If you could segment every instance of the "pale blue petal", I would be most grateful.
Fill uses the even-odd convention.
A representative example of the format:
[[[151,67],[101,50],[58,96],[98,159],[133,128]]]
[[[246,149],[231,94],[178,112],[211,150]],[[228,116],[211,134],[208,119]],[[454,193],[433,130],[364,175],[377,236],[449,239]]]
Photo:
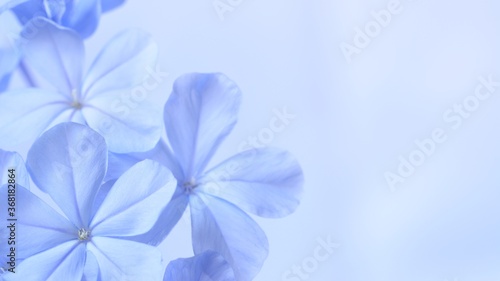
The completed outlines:
[[[34,144],[28,154],[27,165],[34,182],[42,191],[47,192],[73,223],[79,227],[87,227],[90,220],[92,204],[106,172],[107,164],[107,150],[105,141],[99,134],[87,127],[76,123],[64,123],[54,127],[42,135]]]
[[[102,10],[103,12],[107,12],[120,6],[121,5],[126,1],[124,0],[101,0],[101,4]]]
[[[84,275],[82,279],[82,281],[100,281],[102,280],[100,276],[100,270],[98,262],[96,258],[91,251],[87,251],[86,254],[86,261],[84,271]]]
[[[137,163],[141,161],[146,159],[150,159],[158,162],[168,168],[177,179],[182,178],[182,171],[170,149],[164,141],[161,139],[153,149],[146,152],[136,153],[120,154],[109,152],[109,168],[106,176],[106,180],[110,180],[119,178],[124,172]]]
[[[108,157],[108,168],[107,173],[105,177],[105,181],[110,181],[118,179],[120,176],[133,166],[141,161],[147,158],[140,159],[131,154],[120,154],[109,152]]]
[[[6,90],[9,84],[10,78],[12,73],[16,68],[19,61],[19,55],[14,48],[5,49],[1,48],[0,51],[0,93]]]
[[[206,251],[211,250],[220,253],[233,269],[237,280],[242,281],[249,281],[253,279],[260,270],[268,254],[268,242],[264,233],[261,229],[248,215],[232,204],[226,201],[207,195],[196,194],[190,197],[190,202],[192,221],[192,225],[193,247],[195,254],[200,254]]]
[[[69,108],[64,111],[55,118],[47,128],[51,128],[59,124],[67,122],[72,122],[81,124],[85,125],[85,124],[84,120],[83,122],[77,121],[75,117],[76,116],[78,115],[79,109],[78,111],[73,108]],[[75,120],[76,121],[73,121],[71,120]]]
[[[13,169],[15,170],[14,174],[15,176],[14,180],[18,187],[23,187],[29,189],[29,175],[26,169],[25,163],[21,156],[17,153],[4,151],[0,149],[0,186],[8,183],[9,179],[11,179],[10,175],[9,170]]]
[[[0,147],[6,148],[13,147],[27,141],[31,143],[48,127],[56,117],[69,108],[68,102],[58,94],[54,92],[35,89],[27,89],[8,92],[0,94]]]
[[[132,29],[120,33],[112,39],[102,50],[95,60],[87,74],[83,88],[84,95],[87,102],[91,101],[96,95],[113,95],[114,99],[122,100],[122,95],[124,93],[116,90],[127,90],[128,99],[134,87],[139,86],[143,83],[145,77],[149,74],[148,70],[154,70],[157,63],[158,53],[158,46],[152,39],[151,35],[138,29]]]
[[[203,170],[221,142],[230,132],[236,123],[241,97],[240,91],[236,84],[222,74],[202,74],[194,73],[182,76],[176,80],[173,91],[165,107],[164,119],[168,137],[174,153],[184,171],[184,179],[188,180],[192,177],[196,178]]]
[[[110,151],[117,153],[142,152],[150,150],[158,143],[162,133],[161,112],[160,107],[156,104],[145,101],[141,103],[134,109],[123,106],[123,111],[117,110],[113,106],[114,102],[120,102],[119,97],[121,93],[128,93],[124,90],[119,92],[113,93],[108,92],[96,97],[83,108],[82,112],[89,126],[96,130],[106,139]]]
[[[57,246],[39,254],[31,257],[21,262],[17,268],[15,274],[6,275],[6,280],[13,281],[50,281],[73,280],[81,280],[83,273],[85,262],[86,247],[84,243],[80,243],[77,241],[72,241]]]
[[[74,90],[79,90],[81,86],[82,73],[85,56],[85,52],[83,42],[79,35],[73,31],[59,26],[44,18],[34,18],[22,32],[24,53],[24,61],[27,68],[35,72],[41,76],[64,96],[71,98]],[[34,30],[32,26],[38,27]]]
[[[162,270],[161,259],[161,255],[157,248],[140,243],[125,240],[101,237],[94,237],[88,245],[88,249],[95,255],[100,267],[102,280],[161,280]]]
[[[9,73],[2,76],[0,76],[0,93],[6,90],[8,87],[10,80],[10,78],[11,74]]]
[[[264,217],[275,218],[284,217],[295,211],[299,204],[303,186],[303,174],[300,165],[290,153],[276,148],[262,148],[258,149],[252,149],[241,153],[225,161],[205,174],[199,181],[204,184],[199,185],[199,190],[224,199],[233,203],[248,212]]]
[[[148,157],[149,158],[157,161],[169,168],[177,179],[181,179],[183,177],[183,173],[182,168],[176,158],[171,149],[163,139],[161,139],[157,146],[157,149],[153,151]]]
[[[224,259],[220,254],[212,251],[208,251],[192,258],[184,259],[180,259],[170,262],[165,272],[164,281],[182,280],[185,281],[232,281],[236,280],[232,268]]]
[[[100,0],[91,0],[79,1],[73,0],[75,1],[68,1],[66,5],[66,11],[63,16],[60,23],[64,26],[70,27],[70,28],[75,30],[84,38],[88,37],[93,34],[97,27],[99,23],[101,12]]]
[[[155,224],[150,231],[141,235],[135,236],[130,238],[132,240],[156,246],[162,243],[184,214],[188,205],[189,201],[189,196],[185,192],[183,188],[178,187],[174,195],[171,200],[162,212],[159,217]]]
[[[101,185],[95,198],[92,210],[92,215],[91,217],[93,218],[99,209],[102,203],[108,194],[114,184],[115,184],[116,180],[108,180],[110,181],[105,181],[105,183]]]
[[[65,218],[58,214],[55,210],[33,194],[28,190],[24,188],[16,188],[16,207],[15,218],[17,218],[17,223],[19,227],[17,233],[17,250],[18,258],[26,258],[71,240],[76,240],[78,229]],[[3,219],[11,217],[5,213],[9,210],[3,205],[0,211]],[[1,193],[2,198],[7,198],[7,188],[1,188]],[[2,246],[7,244],[3,242]]]
[[[174,193],[177,182],[169,170],[158,163],[150,160],[146,160],[137,164],[130,169],[117,180],[107,195],[93,219],[91,225],[92,233],[97,236],[103,236],[122,237],[138,235],[147,232],[154,224]]]

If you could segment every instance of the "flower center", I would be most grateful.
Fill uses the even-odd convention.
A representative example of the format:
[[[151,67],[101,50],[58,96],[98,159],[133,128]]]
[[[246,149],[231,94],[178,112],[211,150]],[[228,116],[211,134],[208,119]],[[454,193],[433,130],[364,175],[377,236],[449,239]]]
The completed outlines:
[[[81,228],[78,232],[78,238],[80,241],[84,241],[89,240],[91,233],[91,231],[89,230],[87,230],[83,228]]]
[[[199,185],[195,182],[197,181],[193,178],[191,178],[191,179],[183,184],[183,187],[189,192],[191,192]]]
[[[72,107],[78,110],[82,108],[82,104],[80,102],[78,98],[79,94],[79,91],[77,89],[73,89],[71,93],[73,100],[71,104],[71,108]]]

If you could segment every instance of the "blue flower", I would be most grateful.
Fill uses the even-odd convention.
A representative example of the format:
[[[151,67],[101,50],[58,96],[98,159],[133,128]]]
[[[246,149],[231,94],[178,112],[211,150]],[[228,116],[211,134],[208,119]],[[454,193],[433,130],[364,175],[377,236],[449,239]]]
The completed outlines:
[[[23,141],[33,142],[43,131],[61,122],[74,122],[88,125],[105,137],[111,151],[124,153],[150,150],[159,141],[162,129],[161,116],[161,105],[151,102],[153,88],[144,79],[156,66],[158,48],[152,41],[150,36],[138,30],[132,30],[121,33],[109,42],[96,59],[84,79],[83,70],[85,54],[83,41],[77,33],[58,26],[45,19],[35,19],[40,27],[35,32],[24,30],[24,63],[28,71],[34,75],[41,87],[6,92],[0,95],[0,147],[6,148]]]
[[[126,0],[87,0],[83,1],[67,0],[13,0],[4,5],[3,10],[11,9],[22,24],[26,24],[32,19],[38,17],[44,17],[61,25],[72,29],[78,32],[81,36],[85,38],[93,34],[99,23],[101,14],[116,8],[124,3]]]
[[[4,219],[9,218],[7,202],[8,204],[8,199],[7,195],[9,189],[14,190],[22,188],[29,188],[29,176],[22,158],[20,155],[14,152],[9,152],[0,150],[0,192],[2,195],[2,202],[0,210],[0,218]],[[0,245],[0,280],[2,280],[4,274],[8,272],[9,265],[7,263],[11,258],[6,256],[10,251],[10,246],[8,243],[10,234],[10,230],[4,226],[0,228],[0,238],[2,242]]]
[[[177,280],[188,281],[234,281],[235,279],[233,270],[220,254],[212,251],[208,251],[206,252],[191,258],[185,259],[180,259],[170,262],[165,272],[164,281],[173,281]]]
[[[176,183],[171,173],[159,163],[149,160],[138,163],[120,177],[109,190],[101,186],[107,166],[107,150],[105,141],[99,134],[87,127],[76,123],[65,123],[56,126],[45,133],[36,141],[28,153],[27,166],[34,183],[53,200],[64,216],[26,189],[18,189],[17,201],[22,203],[17,210],[19,228],[17,248],[19,257],[24,259],[17,268],[16,274],[9,274],[5,276],[7,280],[40,281],[55,280],[80,281],[85,274],[85,280],[156,280],[162,277],[161,255],[155,247],[128,240],[129,237],[143,233],[152,227],[166,203],[164,199],[170,197],[173,193]]]
[[[195,254],[201,254],[207,251],[216,251],[232,266],[236,280],[251,280],[259,271],[268,254],[268,241],[262,230],[245,211],[263,217],[274,218],[286,216],[297,208],[303,183],[303,175],[300,165],[288,152],[272,148],[253,149],[239,153],[211,169],[207,169],[209,162],[219,146],[236,124],[241,97],[240,89],[223,74],[189,74],[178,78],[164,111],[165,124],[170,147],[161,143],[157,149],[162,151],[160,160],[171,170],[178,182],[176,193],[152,230],[146,234],[135,239],[152,244],[159,244],[175,225],[189,204],[191,214],[193,246]]]

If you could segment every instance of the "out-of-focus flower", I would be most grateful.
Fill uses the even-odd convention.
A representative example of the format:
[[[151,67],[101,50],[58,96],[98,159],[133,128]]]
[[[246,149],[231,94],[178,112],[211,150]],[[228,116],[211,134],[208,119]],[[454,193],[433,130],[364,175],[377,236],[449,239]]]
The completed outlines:
[[[160,104],[151,102],[152,94],[141,87],[151,70],[156,68],[158,49],[148,34],[138,30],[130,30],[120,34],[110,41],[98,56],[85,76],[83,72],[85,53],[83,41],[79,35],[68,29],[58,26],[45,19],[35,20],[44,24],[38,29],[23,36],[27,39],[23,42],[24,55],[23,62],[29,72],[36,76],[40,82],[40,87],[6,92],[0,95],[0,147],[6,147],[25,141],[33,142],[44,130],[62,122],[75,122],[88,125],[106,138],[110,151],[123,153],[128,152],[146,151],[154,147],[160,138],[162,128]]]
[[[56,23],[74,30],[85,38],[93,34],[99,23],[101,14],[116,8],[124,3],[126,0],[87,0],[83,1],[71,0],[14,0],[8,2],[2,7],[0,7],[0,12],[3,10],[12,10],[22,24],[26,24],[31,20],[37,17],[44,17]]]

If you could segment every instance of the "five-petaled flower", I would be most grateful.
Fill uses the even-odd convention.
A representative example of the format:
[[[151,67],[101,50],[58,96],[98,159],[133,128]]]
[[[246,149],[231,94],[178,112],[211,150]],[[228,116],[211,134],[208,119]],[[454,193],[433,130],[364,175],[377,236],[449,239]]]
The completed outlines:
[[[171,170],[178,182],[175,195],[151,231],[133,239],[155,245],[159,244],[168,234],[181,217],[189,204],[191,213],[193,246],[195,254],[201,254],[207,251],[214,251],[221,254],[233,269],[236,279],[242,281],[252,280],[259,271],[268,254],[268,242],[265,234],[257,224],[245,211],[262,217],[273,218],[283,217],[293,212],[298,206],[303,183],[303,175],[300,165],[288,152],[273,148],[256,148],[239,153],[210,169],[205,169],[217,149],[236,124],[241,97],[240,89],[232,81],[222,74],[195,74],[185,75],[176,80],[173,91],[165,107],[164,118],[167,135],[170,146],[162,141],[149,157],[156,158]],[[110,173],[120,174],[114,170]]]
[[[84,275],[86,280],[157,280],[162,276],[161,254],[155,247],[129,240],[129,237],[143,233],[153,226],[166,203],[163,197],[171,197],[175,189],[176,182],[172,174],[160,164],[150,160],[142,161],[123,174],[111,187],[102,184],[107,167],[107,148],[104,139],[89,127],[74,123],[65,123],[56,126],[45,133],[35,142],[28,155],[27,166],[34,183],[54,201],[62,214],[26,189],[22,188],[18,189],[17,198],[20,205],[17,210],[19,228],[17,250],[18,256],[24,260],[20,263],[15,274],[5,274],[6,280],[80,281]]]

